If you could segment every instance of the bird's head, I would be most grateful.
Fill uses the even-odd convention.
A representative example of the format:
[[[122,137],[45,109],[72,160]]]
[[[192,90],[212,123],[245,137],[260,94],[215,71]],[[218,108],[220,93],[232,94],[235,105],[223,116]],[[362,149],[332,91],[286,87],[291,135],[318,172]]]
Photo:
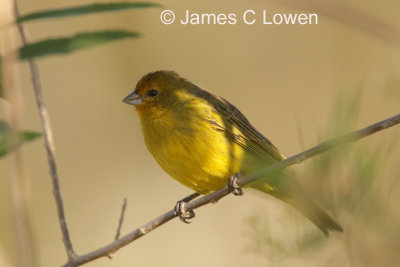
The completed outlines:
[[[137,84],[135,90],[123,99],[124,102],[135,106],[140,115],[144,115],[145,114],[150,115],[152,114],[157,116],[161,112],[168,110],[173,104],[184,102],[187,98],[191,97],[188,91],[194,85],[182,78],[176,73],[172,71],[157,71],[148,74],[141,78]]]

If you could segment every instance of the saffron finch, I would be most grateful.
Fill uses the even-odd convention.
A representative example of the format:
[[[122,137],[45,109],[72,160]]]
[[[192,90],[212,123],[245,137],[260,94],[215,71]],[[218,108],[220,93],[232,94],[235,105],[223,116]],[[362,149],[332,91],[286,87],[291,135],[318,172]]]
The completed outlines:
[[[285,158],[273,144],[252,126],[243,114],[235,107],[224,99],[204,90],[172,71],[156,71],[146,75],[138,82],[134,91],[124,98],[124,102],[135,106],[140,120],[145,141],[147,147],[158,163],[171,177],[200,194],[207,194],[224,187],[231,176],[237,172],[244,176]],[[309,219],[328,237],[329,231],[342,231],[342,227],[324,211],[316,205],[304,191],[294,176],[291,170],[285,169],[278,174],[259,179],[247,186],[271,195],[288,203],[297,209]]]

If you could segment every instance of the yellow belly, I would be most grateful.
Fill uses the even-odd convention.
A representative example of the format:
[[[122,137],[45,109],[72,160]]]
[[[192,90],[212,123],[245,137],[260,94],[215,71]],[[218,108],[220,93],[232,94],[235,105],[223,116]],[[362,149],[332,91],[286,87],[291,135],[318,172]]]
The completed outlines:
[[[164,117],[158,121],[153,121],[152,125],[146,124],[142,124],[146,144],[149,150],[162,168],[172,177],[181,183],[201,194],[206,194],[216,190],[224,186],[231,175],[239,171],[243,150],[237,145],[228,141],[223,132],[217,131],[208,123],[203,120],[193,121],[189,123],[179,126],[170,119]]]

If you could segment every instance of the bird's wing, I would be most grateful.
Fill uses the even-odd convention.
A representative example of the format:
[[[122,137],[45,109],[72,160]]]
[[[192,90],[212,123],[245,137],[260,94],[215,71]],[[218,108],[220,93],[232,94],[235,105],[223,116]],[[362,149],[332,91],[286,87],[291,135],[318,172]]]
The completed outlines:
[[[279,161],[285,158],[273,144],[252,126],[245,116],[233,105],[226,100],[209,94],[208,100],[213,106],[217,114],[220,114],[222,124],[214,121],[209,121],[215,125],[217,130],[223,131],[232,141],[238,144],[248,151],[254,154],[259,158],[269,162]]]
[[[269,140],[253,127],[247,119],[237,108],[223,98],[224,103],[227,108],[230,115],[228,118],[228,122],[232,123],[240,132],[242,136],[238,139],[244,139],[245,141],[244,147],[249,149],[255,152],[261,156],[269,158],[273,158],[274,160],[279,161],[285,158],[273,144]],[[235,140],[233,141],[237,142],[240,140]]]

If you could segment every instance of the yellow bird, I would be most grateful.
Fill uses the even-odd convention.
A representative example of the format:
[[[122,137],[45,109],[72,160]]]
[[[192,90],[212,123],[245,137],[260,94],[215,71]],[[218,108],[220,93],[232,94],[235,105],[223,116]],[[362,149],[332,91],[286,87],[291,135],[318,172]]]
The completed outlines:
[[[273,144],[252,126],[243,114],[235,107],[224,99],[204,90],[172,71],[156,71],[146,75],[138,82],[134,91],[124,98],[124,102],[135,106],[141,122],[144,137],[147,147],[158,163],[171,177],[200,194],[207,194],[224,187],[233,174],[247,175],[285,158]],[[315,224],[328,237],[329,230],[342,231],[342,227],[311,200],[303,190],[290,170],[286,169],[278,174],[259,179],[247,186],[269,194],[290,204],[301,212]]]

